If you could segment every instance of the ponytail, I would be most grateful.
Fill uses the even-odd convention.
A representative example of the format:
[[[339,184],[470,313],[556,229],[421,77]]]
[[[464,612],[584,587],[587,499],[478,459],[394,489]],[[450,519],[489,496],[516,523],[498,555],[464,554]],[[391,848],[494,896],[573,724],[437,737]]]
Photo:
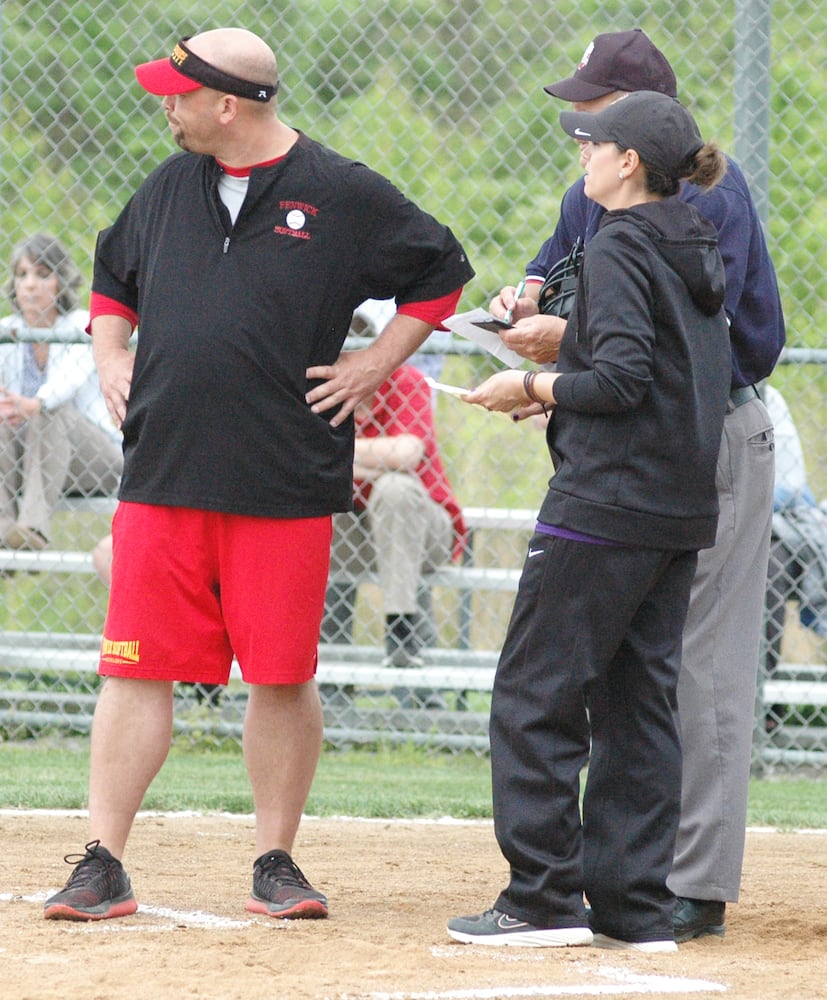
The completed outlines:
[[[727,162],[725,156],[715,143],[706,143],[686,165],[690,172],[680,175],[704,190],[708,190],[720,182],[727,170]]]
[[[646,174],[646,185],[648,193],[664,197],[672,196],[678,193],[681,179],[685,179],[706,191],[720,182],[727,170],[726,157],[714,143],[706,143],[698,152],[687,158],[674,174],[668,175],[653,169],[644,163]]]

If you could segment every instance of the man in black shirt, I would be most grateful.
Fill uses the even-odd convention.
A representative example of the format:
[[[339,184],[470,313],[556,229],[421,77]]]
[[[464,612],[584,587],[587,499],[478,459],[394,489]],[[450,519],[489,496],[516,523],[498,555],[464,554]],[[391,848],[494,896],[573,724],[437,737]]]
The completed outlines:
[[[91,754],[89,843],[65,889],[45,902],[46,918],[100,919],[133,913],[138,906],[120,861],[136,811],[166,756],[171,739],[173,682],[226,683],[234,656],[250,691],[244,730],[244,753],[255,804],[257,858],[248,910],[283,918],[327,916],[327,899],[307,881],[290,854],[321,749],[322,715],[314,678],[329,559],[332,513],[351,507],[353,410],[451,314],[472,271],[455,237],[378,174],[321,146],[282,122],[276,112],[276,57],[262,39],[243,29],[216,29],[179,42],[170,57],[136,67],[143,88],[161,97],[171,132],[181,150],[153,172],[98,242],[91,304],[91,332],[100,381],[110,412],[124,433],[125,468],[113,530],[112,584],[99,670],[107,678],[96,710]],[[396,298],[397,313],[380,337],[362,351],[341,353],[354,308],[368,297]],[[137,324],[141,332],[134,355],[128,341]]]

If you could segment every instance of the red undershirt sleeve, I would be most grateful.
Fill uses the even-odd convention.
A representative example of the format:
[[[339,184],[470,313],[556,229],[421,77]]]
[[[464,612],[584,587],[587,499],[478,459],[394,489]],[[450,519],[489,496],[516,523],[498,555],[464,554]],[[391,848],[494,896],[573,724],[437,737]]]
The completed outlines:
[[[401,314],[413,317],[440,328],[442,321],[455,313],[456,307],[463,290],[463,285],[452,292],[436,299],[424,301],[407,303],[400,306],[397,311]]]
[[[137,325],[138,319],[138,312],[118,301],[102,294],[92,291],[90,298],[90,324],[86,329],[86,333],[90,332],[92,320],[101,315],[114,315],[125,319],[131,324],[133,331]]]
[[[460,287],[444,296],[431,300],[403,304],[399,307],[398,312],[438,327],[445,318],[453,315],[464,287]],[[117,315],[129,321],[133,328],[137,325],[138,317],[135,311],[114,299],[93,291],[90,300],[90,321],[100,315]]]

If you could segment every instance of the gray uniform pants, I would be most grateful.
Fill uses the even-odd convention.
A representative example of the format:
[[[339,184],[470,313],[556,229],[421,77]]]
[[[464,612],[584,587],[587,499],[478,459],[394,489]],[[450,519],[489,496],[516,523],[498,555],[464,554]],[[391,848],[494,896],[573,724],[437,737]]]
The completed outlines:
[[[720,511],[715,547],[700,551],[683,639],[682,662],[677,691],[683,750],[681,818],[669,888],[678,896],[708,900],[737,901],[741,882],[754,719],[757,672],[767,573],[774,477],[774,449],[771,419],[758,397],[736,408],[731,407],[725,419],[717,476]]]

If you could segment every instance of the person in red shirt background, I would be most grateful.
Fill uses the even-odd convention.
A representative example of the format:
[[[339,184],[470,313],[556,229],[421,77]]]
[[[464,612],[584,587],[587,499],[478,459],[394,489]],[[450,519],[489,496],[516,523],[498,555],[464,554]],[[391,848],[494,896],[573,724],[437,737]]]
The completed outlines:
[[[459,505],[444,470],[437,446],[430,389],[421,371],[407,363],[394,371],[368,403],[360,404],[355,413],[356,431],[354,458],[354,511],[334,515],[331,578],[322,635],[330,641],[350,641],[355,586],[335,582],[337,576],[355,576],[372,567],[378,576],[385,618],[386,665],[402,667],[421,666],[420,650],[428,643],[429,626],[419,600],[423,574],[461,556],[468,536]]]

